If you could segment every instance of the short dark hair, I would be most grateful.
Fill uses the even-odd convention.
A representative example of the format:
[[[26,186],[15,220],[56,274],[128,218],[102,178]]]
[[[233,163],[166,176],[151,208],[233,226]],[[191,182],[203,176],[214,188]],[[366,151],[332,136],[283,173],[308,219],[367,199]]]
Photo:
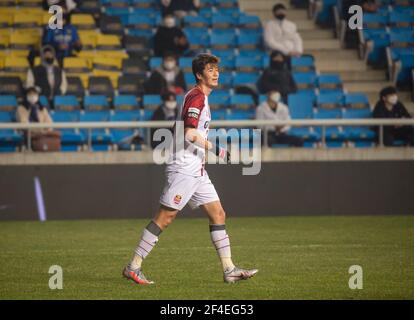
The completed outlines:
[[[195,78],[196,82],[200,82],[199,81],[197,77],[197,74],[202,74],[205,68],[208,64],[214,64],[218,65],[220,61],[221,60],[217,57],[213,55],[205,53],[197,55],[193,60],[192,63],[192,71]]]
[[[273,6],[272,13],[273,11],[273,13],[278,10],[281,9],[286,10],[286,6],[284,4],[280,3],[276,4]]]
[[[382,98],[388,95],[395,94],[397,93],[397,91],[395,87],[392,86],[388,86],[384,88],[380,91],[380,98]]]

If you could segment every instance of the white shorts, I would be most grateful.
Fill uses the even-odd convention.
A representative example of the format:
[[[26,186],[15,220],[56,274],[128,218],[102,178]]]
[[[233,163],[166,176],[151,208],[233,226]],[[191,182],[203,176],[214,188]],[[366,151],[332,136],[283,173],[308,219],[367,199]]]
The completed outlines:
[[[218,195],[206,171],[204,171],[204,175],[197,177],[175,172],[166,172],[166,183],[160,198],[160,203],[165,206],[178,210],[182,210],[185,206],[188,203],[193,210],[200,206],[214,201],[218,201],[219,199]]]

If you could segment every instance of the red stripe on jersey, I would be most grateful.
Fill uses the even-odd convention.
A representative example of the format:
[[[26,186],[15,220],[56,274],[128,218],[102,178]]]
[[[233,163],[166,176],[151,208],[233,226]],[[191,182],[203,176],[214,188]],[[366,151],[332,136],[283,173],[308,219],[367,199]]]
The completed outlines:
[[[184,123],[184,127],[186,128],[188,127],[197,128],[202,111],[205,105],[205,96],[203,92],[197,87],[196,87],[189,91],[185,98],[181,116]]]

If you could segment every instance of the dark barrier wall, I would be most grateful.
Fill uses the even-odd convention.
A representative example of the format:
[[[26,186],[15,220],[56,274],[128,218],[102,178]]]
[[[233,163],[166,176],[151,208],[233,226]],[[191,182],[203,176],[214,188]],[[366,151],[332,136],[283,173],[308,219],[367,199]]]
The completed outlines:
[[[404,161],[365,162],[300,162],[264,163],[258,176],[242,176],[240,166],[213,165],[208,167],[209,174],[220,196],[226,210],[230,216],[266,215],[345,215],[414,214],[414,162]],[[151,217],[158,207],[158,199],[164,183],[164,167],[148,164],[140,165],[88,165],[44,166],[0,166],[0,220],[21,220],[38,218],[34,187],[34,176],[40,179],[48,219],[127,218]],[[182,214],[186,216],[198,216],[202,214],[199,210],[193,211],[186,209]]]

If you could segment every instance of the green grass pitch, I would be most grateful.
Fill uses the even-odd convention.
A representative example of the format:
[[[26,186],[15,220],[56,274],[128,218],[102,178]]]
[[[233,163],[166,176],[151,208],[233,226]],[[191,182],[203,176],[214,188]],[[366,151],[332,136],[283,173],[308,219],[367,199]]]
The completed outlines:
[[[147,224],[148,220],[124,220],[29,222],[0,222],[0,299],[397,299],[414,299],[414,216],[333,216],[313,217],[270,217],[228,218],[227,229],[231,238],[233,258],[236,264],[246,268],[257,267],[260,271],[255,278],[234,284],[223,283],[220,263],[210,241],[207,219],[179,217],[161,236],[158,244],[143,265],[146,276],[155,281],[156,285],[147,287],[135,285],[121,277],[121,270],[130,258],[143,227]],[[360,265],[363,269],[363,290],[351,290],[348,286],[349,276],[348,270],[351,265]],[[49,277],[48,270],[51,265],[60,265],[63,269],[63,290],[51,290],[48,285]]]

